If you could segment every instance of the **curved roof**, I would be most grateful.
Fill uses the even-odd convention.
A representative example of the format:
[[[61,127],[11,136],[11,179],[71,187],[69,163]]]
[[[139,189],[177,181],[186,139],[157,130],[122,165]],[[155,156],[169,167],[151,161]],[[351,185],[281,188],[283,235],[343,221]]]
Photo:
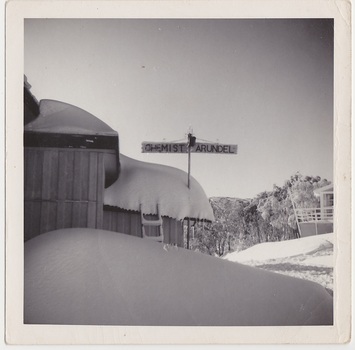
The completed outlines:
[[[138,161],[120,154],[121,168],[121,175],[115,183],[105,190],[104,197],[104,204],[121,208],[127,210],[139,211],[142,203],[142,212],[145,214],[153,214],[157,212],[156,208],[159,203],[161,215],[181,220],[187,217],[203,220],[213,221],[214,217],[213,212],[207,197],[203,189],[195,179],[191,177],[190,186],[190,191],[187,186],[187,173],[181,170],[172,167]]]
[[[105,123],[93,115],[82,109],[66,103],[58,101],[44,99],[46,100],[41,100],[39,105],[40,113],[36,119],[25,126],[25,131],[39,132],[44,133],[76,134],[95,135],[117,136],[117,132],[115,131]]]

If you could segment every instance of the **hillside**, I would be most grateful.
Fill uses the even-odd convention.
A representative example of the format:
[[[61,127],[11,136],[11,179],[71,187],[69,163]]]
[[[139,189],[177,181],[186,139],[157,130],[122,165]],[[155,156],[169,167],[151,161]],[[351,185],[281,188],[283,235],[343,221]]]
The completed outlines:
[[[25,243],[25,324],[76,324],[101,325],[223,326],[267,326],[290,325],[328,325],[333,323],[333,298],[318,284],[270,272],[179,248],[173,247],[131,236],[107,231],[88,229],[64,229],[43,234]]]
[[[332,295],[333,291],[333,268],[334,264],[333,257],[333,247],[334,233],[320,235],[302,238],[293,240],[277,242],[269,242],[256,245],[243,251],[227,254],[223,259],[252,266],[286,275],[316,282],[324,286]]]

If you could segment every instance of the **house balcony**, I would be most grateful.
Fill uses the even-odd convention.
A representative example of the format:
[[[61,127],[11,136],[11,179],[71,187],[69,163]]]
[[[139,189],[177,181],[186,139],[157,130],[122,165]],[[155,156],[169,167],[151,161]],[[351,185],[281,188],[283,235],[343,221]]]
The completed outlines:
[[[296,216],[299,223],[333,223],[334,211],[334,207],[325,207],[321,208],[299,208],[295,209]]]

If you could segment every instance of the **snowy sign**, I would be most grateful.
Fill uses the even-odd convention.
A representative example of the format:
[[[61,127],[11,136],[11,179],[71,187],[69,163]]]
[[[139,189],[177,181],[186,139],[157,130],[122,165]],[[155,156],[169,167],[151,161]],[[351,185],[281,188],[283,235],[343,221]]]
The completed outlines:
[[[148,142],[142,142],[142,153],[188,153],[188,143],[170,143]],[[224,144],[216,143],[204,143],[196,142],[194,146],[190,147],[190,151],[193,153],[198,153],[221,154],[237,154],[237,145]]]

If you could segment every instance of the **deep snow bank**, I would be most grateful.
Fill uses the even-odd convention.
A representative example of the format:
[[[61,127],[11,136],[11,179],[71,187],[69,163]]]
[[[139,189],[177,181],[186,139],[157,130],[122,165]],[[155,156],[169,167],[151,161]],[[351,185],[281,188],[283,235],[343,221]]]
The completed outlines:
[[[326,246],[333,243],[333,233],[326,234],[285,241],[275,242],[267,242],[255,245],[252,247],[240,252],[234,252],[226,255],[224,259],[235,262],[239,262],[242,263],[250,261],[263,261],[271,259],[277,259],[310,253],[323,245]]]
[[[144,214],[153,214],[157,213],[157,203],[160,207],[161,215],[170,217],[178,220],[182,220],[187,217],[201,219],[214,220],[214,216],[212,208],[204,191],[200,184],[191,176],[190,190],[187,185],[187,174],[182,170],[168,166],[139,161],[120,154],[121,169],[121,173],[117,181],[105,190],[104,195],[104,204],[128,210],[140,211],[140,204]]]
[[[24,317],[25,323],[42,324],[138,325],[187,326],[197,325],[214,326],[265,326],[288,325],[325,325],[332,324],[333,310],[333,298],[318,284],[280,275],[179,248],[167,247],[162,244],[131,236],[107,231],[88,229],[64,229],[43,234],[25,243],[25,296]]]

